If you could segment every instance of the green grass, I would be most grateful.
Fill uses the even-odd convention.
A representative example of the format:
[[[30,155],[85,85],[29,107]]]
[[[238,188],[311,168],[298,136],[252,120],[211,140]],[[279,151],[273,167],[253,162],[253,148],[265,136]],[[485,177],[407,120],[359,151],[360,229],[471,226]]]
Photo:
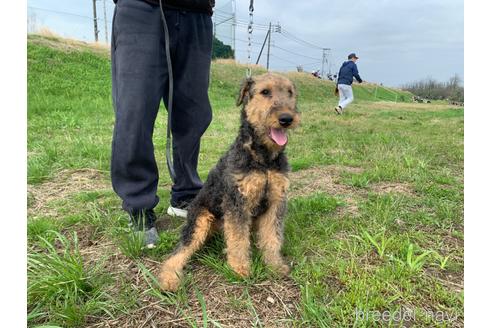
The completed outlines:
[[[463,325],[463,271],[464,261],[463,238],[463,109],[450,108],[445,104],[412,104],[408,93],[371,84],[355,85],[355,101],[343,116],[335,116],[333,109],[336,103],[332,83],[318,80],[306,74],[288,73],[299,89],[302,125],[290,136],[288,154],[293,169],[292,184],[296,174],[312,168],[317,181],[331,175],[335,185],[319,185],[300,194],[291,192],[283,251],[293,266],[290,281],[281,280],[263,264],[257,250],[253,251],[252,276],[246,279],[238,278],[225,262],[223,237],[216,236],[192,258],[191,267],[186,270],[184,284],[176,294],[160,294],[155,279],[159,262],[171,252],[179,237],[181,221],[166,220],[167,228],[160,232],[160,245],[154,250],[142,250],[139,237],[128,233],[126,216],[120,209],[120,201],[111,190],[109,178],[110,149],[114,119],[111,102],[110,63],[106,52],[78,44],[67,45],[66,41],[30,35],[28,43],[28,182],[32,188],[46,192],[64,190],[60,196],[45,201],[34,193],[28,195],[28,325],[84,326],[111,320],[122,325],[146,320],[143,310],[156,311],[152,320],[170,321],[185,326],[235,326],[234,316],[247,319],[236,322],[253,326],[270,326],[277,320],[294,327],[374,327],[384,325],[373,317],[358,321],[355,311],[411,311],[414,327],[454,327]],[[239,110],[234,104],[240,82],[245,73],[243,66],[221,61],[212,63],[210,96],[214,112],[213,122],[203,138],[198,171],[203,179],[233,139],[238,128]],[[163,218],[169,199],[170,182],[165,165],[165,117],[161,112],[157,119],[154,140],[160,173],[158,216]],[[62,179],[61,170],[93,169],[99,174],[91,190],[79,190],[77,181]],[[290,285],[294,300],[285,299],[286,305],[265,303],[264,284]],[[454,320],[445,321],[428,315],[428,311],[442,311]]]
[[[59,233],[53,232],[58,243],[58,247],[53,243],[41,237],[41,241],[35,251],[30,249],[28,253],[28,320],[35,321],[41,317],[55,324],[59,323],[68,326],[79,326],[84,322],[87,315],[104,313],[111,316],[115,305],[109,296],[102,288],[103,284],[107,282],[107,275],[101,273],[97,267],[87,268],[79,251],[77,235],[72,234],[72,241]]]

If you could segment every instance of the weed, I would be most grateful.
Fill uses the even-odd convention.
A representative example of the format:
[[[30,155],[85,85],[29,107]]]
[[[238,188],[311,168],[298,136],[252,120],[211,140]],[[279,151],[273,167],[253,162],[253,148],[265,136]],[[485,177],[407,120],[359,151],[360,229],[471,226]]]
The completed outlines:
[[[433,255],[438,262],[439,267],[441,270],[445,270],[448,265],[448,261],[451,255],[443,256],[437,252],[433,251],[435,252],[432,252]]]
[[[384,258],[388,245],[392,242],[394,238],[392,237],[386,238],[386,229],[374,235],[369,234],[369,232],[363,230],[363,237],[358,236],[353,234],[353,237],[361,241],[370,246],[372,245],[376,250],[380,258]]]
[[[117,238],[116,242],[120,250],[123,254],[129,258],[134,259],[141,257],[144,253],[145,246],[144,243],[145,239],[144,232],[139,231],[135,231],[131,229],[122,229],[122,231]]]
[[[420,254],[421,255],[416,255],[414,252],[414,246],[411,242],[408,246],[406,254],[406,264],[410,269],[410,270],[414,272],[418,271],[423,267],[426,262],[426,259],[434,252],[432,251],[425,251]]]
[[[88,268],[84,265],[83,260],[79,252],[77,234],[73,234],[71,240],[57,232],[53,231],[56,243],[51,242],[43,237],[39,237],[43,248],[43,252],[37,253],[28,253],[28,316],[33,323],[43,319],[69,327],[82,325],[87,315],[104,313],[111,316],[114,307],[109,296],[103,289],[103,285],[107,277],[99,273],[97,268]]]

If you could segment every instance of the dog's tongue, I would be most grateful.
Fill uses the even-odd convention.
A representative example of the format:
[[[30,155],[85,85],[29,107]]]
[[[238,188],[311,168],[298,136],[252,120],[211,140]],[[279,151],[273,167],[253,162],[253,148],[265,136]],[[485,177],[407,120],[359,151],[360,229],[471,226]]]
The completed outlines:
[[[272,139],[279,145],[282,146],[286,144],[287,142],[287,134],[285,130],[281,129],[271,128],[270,134]]]

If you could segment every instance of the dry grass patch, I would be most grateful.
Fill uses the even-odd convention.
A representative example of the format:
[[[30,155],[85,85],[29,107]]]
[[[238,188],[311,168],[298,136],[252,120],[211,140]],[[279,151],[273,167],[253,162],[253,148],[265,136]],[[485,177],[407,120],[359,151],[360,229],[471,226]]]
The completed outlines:
[[[344,166],[331,165],[327,166],[315,167],[290,173],[290,181],[291,183],[289,193],[291,197],[307,196],[322,192],[334,196],[342,197],[346,205],[337,209],[338,214],[342,215],[357,216],[359,213],[358,205],[359,199],[366,196],[366,192],[362,189],[347,185],[340,182],[340,175],[345,172],[350,173],[363,173],[363,168]]]
[[[72,39],[64,38],[48,30],[41,30],[33,34],[29,34],[28,37],[29,43],[36,44],[53,48],[60,50],[66,53],[80,51],[89,51],[94,52],[100,55],[110,56],[110,46],[104,43],[86,42]]]
[[[111,187],[108,181],[104,176],[102,172],[94,169],[88,169],[70,170],[66,169],[59,172],[53,180],[35,185],[28,185],[28,216],[34,216],[39,215],[57,217],[57,209],[49,206],[50,202],[66,199],[74,194],[82,192],[104,190],[109,190]]]
[[[358,173],[364,172],[362,168],[332,165],[328,166],[314,167],[290,173],[290,192],[291,196],[306,196],[321,192],[325,192],[332,195],[350,195],[359,193],[357,188],[340,183],[340,176],[341,172]]]
[[[299,319],[298,307],[301,297],[300,290],[292,279],[270,280],[248,286],[228,282],[222,277],[209,268],[199,264],[193,263],[187,268],[187,272],[192,272],[192,281],[186,291],[185,301],[178,304],[167,304],[146,293],[149,288],[147,276],[136,263],[121,255],[114,254],[109,258],[111,270],[116,274],[120,274],[123,278],[120,287],[126,289],[130,287],[138,297],[136,308],[113,319],[106,317],[92,317],[86,327],[190,327],[190,323],[200,326],[204,324],[202,305],[197,294],[202,295],[205,302],[209,325],[212,319],[223,327],[251,327],[257,325],[259,321],[263,327],[291,327],[290,319]],[[142,258],[142,262],[153,275],[157,275],[161,262]]]
[[[391,182],[382,182],[378,183],[372,184],[370,186],[371,191],[372,191],[379,194],[390,193],[396,193],[403,194],[408,196],[412,196],[415,195],[415,192],[411,185],[407,183]]]

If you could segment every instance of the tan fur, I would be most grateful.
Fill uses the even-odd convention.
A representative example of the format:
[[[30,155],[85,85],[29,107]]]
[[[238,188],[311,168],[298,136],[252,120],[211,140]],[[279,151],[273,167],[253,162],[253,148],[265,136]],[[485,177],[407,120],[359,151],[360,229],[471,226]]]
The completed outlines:
[[[293,114],[294,120],[290,128],[296,128],[300,121],[299,113],[293,112],[296,103],[297,92],[292,82],[288,79],[277,75],[266,74],[261,77],[256,78],[254,88],[250,92],[257,95],[249,100],[246,110],[247,119],[255,128],[259,133],[264,144],[275,153],[282,148],[274,143],[268,135],[268,129],[272,127],[279,128],[278,118],[281,114],[286,113]],[[263,97],[257,94],[266,89],[271,91],[271,97]],[[282,104],[282,109],[272,112],[270,109],[278,104]],[[247,90],[242,89],[239,98],[247,97]]]
[[[257,240],[257,246],[262,252],[265,263],[271,266],[282,274],[287,274],[290,269],[284,262],[280,253],[283,241],[282,231],[277,225],[281,223],[278,220],[277,214],[282,204],[286,199],[286,194],[289,184],[289,180],[285,175],[272,171],[268,171],[269,194],[268,194],[270,205],[268,211],[256,220]]]
[[[203,244],[211,231],[211,226],[214,221],[214,216],[209,211],[204,210],[202,214],[197,218],[196,225],[191,243],[189,245],[178,248],[177,252],[173,254],[162,264],[159,276],[160,285],[163,290],[176,291],[179,286],[182,274],[183,267],[184,267],[189,259]]]
[[[261,199],[263,195],[265,187],[267,180],[267,175],[263,173],[254,171],[247,174],[234,175],[239,192],[242,194],[246,201],[246,206],[245,210],[251,215],[252,209],[257,206]]]
[[[245,277],[250,274],[250,230],[251,222],[249,219],[248,223],[236,224],[235,219],[229,214],[224,215],[224,235],[227,247],[226,249],[227,257],[227,261],[231,268],[240,276]]]

